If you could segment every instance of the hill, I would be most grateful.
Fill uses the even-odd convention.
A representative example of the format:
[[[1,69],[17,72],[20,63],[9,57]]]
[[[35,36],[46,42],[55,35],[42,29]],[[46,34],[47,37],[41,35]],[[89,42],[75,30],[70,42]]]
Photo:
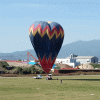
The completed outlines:
[[[100,40],[93,40],[89,41],[78,41],[68,44],[67,44],[63,46],[62,47],[58,55],[58,58],[64,58],[70,56],[70,54],[75,54],[81,56],[98,56],[96,57],[100,58],[100,45],[99,47],[100,43]],[[0,53],[0,59],[15,60],[22,59],[26,60],[24,59],[27,59],[27,52],[29,51],[33,56],[37,58],[36,54],[35,53],[34,49],[28,49],[30,50],[22,51],[18,51],[11,53]]]
[[[93,40],[89,41],[78,41],[68,44],[64,45],[59,53],[58,57],[64,57],[64,58],[68,56],[70,56],[70,54],[75,54],[81,56],[98,56],[96,57],[100,58],[100,45],[99,47],[100,43],[100,40]]]

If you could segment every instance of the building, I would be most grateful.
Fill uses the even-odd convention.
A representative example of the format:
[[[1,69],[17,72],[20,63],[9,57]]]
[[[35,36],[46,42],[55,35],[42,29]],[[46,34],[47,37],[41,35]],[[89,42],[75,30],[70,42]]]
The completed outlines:
[[[70,58],[76,59],[76,63],[77,62],[81,64],[92,63],[98,63],[98,58],[94,56],[80,56],[72,54],[71,53]]]
[[[98,63],[98,58],[94,56],[80,56],[72,54],[71,53],[70,57],[64,58],[57,58],[55,62],[56,63],[66,64],[74,68],[79,65],[81,64],[92,63]]]
[[[80,64],[78,63],[77,63],[75,58],[72,58],[68,57],[66,58],[57,58],[55,62],[56,63],[62,64],[66,64],[74,68],[78,65]]]
[[[94,56],[78,56],[73,58],[75,58],[77,60],[75,61],[80,63],[80,64],[93,63],[98,63],[98,58]]]

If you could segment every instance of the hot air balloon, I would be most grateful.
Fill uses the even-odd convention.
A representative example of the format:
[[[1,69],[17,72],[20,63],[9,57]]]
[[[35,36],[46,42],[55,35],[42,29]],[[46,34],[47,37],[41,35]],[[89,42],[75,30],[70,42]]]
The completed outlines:
[[[33,23],[29,29],[29,34],[30,40],[38,58],[42,67],[45,72],[45,73],[49,73],[49,72],[51,69],[55,61],[61,47],[63,42],[64,36],[64,31],[61,25],[55,22],[38,21],[37,21]]]

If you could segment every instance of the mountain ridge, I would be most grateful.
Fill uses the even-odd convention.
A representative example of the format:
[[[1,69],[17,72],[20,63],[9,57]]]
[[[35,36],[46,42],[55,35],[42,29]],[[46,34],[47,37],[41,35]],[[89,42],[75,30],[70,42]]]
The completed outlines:
[[[69,56],[71,55],[69,54],[74,54],[80,56],[95,56],[99,58],[100,58],[100,40],[94,40],[88,41],[84,41],[78,40],[80,41],[73,42],[62,46],[62,47],[57,57],[58,58],[65,58]],[[15,60],[24,59],[22,60],[27,60],[27,52],[29,52],[36,58],[37,58],[36,54],[34,50],[35,49],[27,49],[29,50],[21,51],[17,51],[10,53],[1,53],[0,51],[0,59]]]

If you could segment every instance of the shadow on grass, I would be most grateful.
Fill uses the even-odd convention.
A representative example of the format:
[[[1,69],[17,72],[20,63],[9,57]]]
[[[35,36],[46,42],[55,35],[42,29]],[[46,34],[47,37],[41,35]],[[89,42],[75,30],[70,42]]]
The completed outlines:
[[[70,80],[83,81],[100,81],[100,79],[51,79],[54,80]]]

